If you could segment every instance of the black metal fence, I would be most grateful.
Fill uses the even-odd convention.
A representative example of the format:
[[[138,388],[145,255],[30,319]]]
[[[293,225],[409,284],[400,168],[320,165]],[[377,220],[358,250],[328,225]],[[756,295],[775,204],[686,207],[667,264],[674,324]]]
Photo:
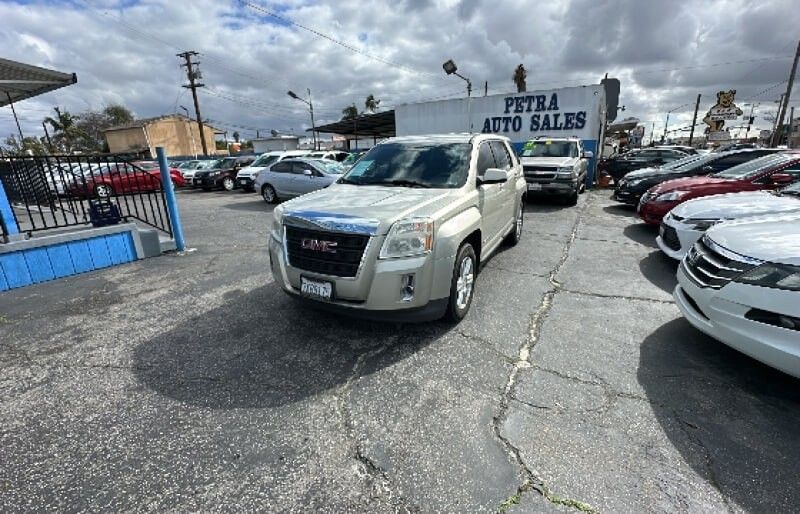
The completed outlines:
[[[89,224],[99,226],[135,220],[173,236],[157,162],[133,161],[126,156],[108,155],[53,155],[49,156],[12,156],[0,161],[0,177],[21,232],[31,234],[38,231]],[[172,175],[173,184],[180,185],[182,178],[178,175]]]

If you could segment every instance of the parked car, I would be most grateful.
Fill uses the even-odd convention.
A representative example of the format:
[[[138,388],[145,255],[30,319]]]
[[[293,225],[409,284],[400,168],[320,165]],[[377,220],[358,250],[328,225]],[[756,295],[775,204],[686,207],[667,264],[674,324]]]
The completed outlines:
[[[186,183],[190,187],[194,187],[193,180],[196,173],[201,170],[211,169],[220,160],[200,160],[198,161],[189,161],[197,164],[188,165],[179,169]]]
[[[630,151],[626,153],[606,159],[602,160],[598,163],[598,169],[605,172],[614,179],[615,184],[628,173],[641,168],[648,167],[658,166],[684,158],[687,154],[678,150],[668,149],[644,148]]]
[[[259,192],[267,203],[276,203],[280,200],[298,196],[327,187],[342,176],[344,169],[337,163],[331,161],[291,158],[273,164],[268,168],[259,172],[253,184],[253,188]]]
[[[274,163],[280,161],[285,152],[277,151],[271,151],[260,155],[255,161],[248,166],[239,170],[236,177],[238,187],[247,192],[251,192],[255,190],[253,185],[256,177],[260,171],[264,170]]]
[[[256,157],[252,156],[225,157],[215,162],[210,169],[201,170],[197,170],[193,176],[192,183],[195,187],[200,187],[205,191],[209,191],[213,189],[223,189],[227,191],[232,191],[237,187],[236,178],[237,171],[253,163]]]
[[[303,155],[305,158],[330,160],[338,162],[342,162],[349,156],[349,152],[339,151],[315,151]]]
[[[447,317],[455,322],[464,318],[471,305],[479,263],[488,259],[504,240],[516,245],[522,235],[523,199],[527,189],[521,167],[507,138],[491,134],[454,134],[392,138],[378,144],[332,186],[286,202],[275,208],[269,242],[270,263],[275,281],[289,294],[324,308],[364,317],[418,321]]]
[[[707,176],[678,179],[665,182],[650,189],[643,195],[637,208],[638,215],[645,223],[659,225],[666,214],[677,205],[690,199],[726,193],[780,189],[800,179],[800,151],[794,151],[767,155],[733,167],[725,171]]]
[[[527,142],[520,155],[528,193],[555,195],[562,196],[569,205],[577,204],[579,194],[585,190],[585,184],[589,159],[593,157],[592,152],[584,149],[582,140],[575,138],[539,138]]]
[[[128,163],[114,163],[100,168],[91,175],[78,180],[70,187],[69,194],[76,197],[85,198],[95,197],[104,198],[116,195],[139,192],[155,191],[161,189],[161,178],[159,169],[143,169]],[[181,173],[173,168],[169,171],[174,187],[182,187],[185,183]]]
[[[678,270],[678,284],[674,291],[674,298],[683,315],[693,326],[721,342],[770,366],[800,378],[800,215],[773,218],[769,217],[724,223],[709,230],[692,248],[684,258]]]
[[[684,153],[688,155],[697,155],[698,151],[694,147],[682,145],[657,145],[652,148],[659,149],[667,149],[676,150]]]
[[[772,149],[749,149],[730,152],[688,156],[684,158],[659,167],[650,167],[630,172],[617,183],[613,197],[617,201],[632,205],[637,205],[642,195],[651,188],[661,183],[678,178],[706,175],[723,171],[734,166],[777,151]]]
[[[659,248],[667,255],[678,260],[682,259],[695,242],[710,228],[723,222],[767,215],[771,216],[795,213],[800,214],[800,181],[776,192],[764,191],[733,193],[703,197],[688,201],[673,208],[663,219],[657,241]]]

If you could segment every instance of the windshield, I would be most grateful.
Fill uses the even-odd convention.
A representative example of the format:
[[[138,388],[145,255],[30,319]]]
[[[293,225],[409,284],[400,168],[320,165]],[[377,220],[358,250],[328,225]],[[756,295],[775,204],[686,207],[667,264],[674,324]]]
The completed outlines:
[[[335,161],[326,160],[320,159],[315,159],[314,162],[318,169],[322,171],[327,174],[333,174],[340,175],[344,173],[344,169],[341,164]]]
[[[712,175],[713,177],[725,179],[746,179],[756,175],[764,170],[789,161],[791,157],[784,154],[771,154],[766,156],[749,161],[730,168],[724,171]]]
[[[342,163],[344,165],[351,165],[357,161],[364,153],[359,152],[361,153],[352,153],[347,156]]]
[[[687,171],[696,168],[706,162],[716,158],[716,156],[706,155],[691,155],[661,166],[661,170],[682,171]]]
[[[465,185],[469,170],[472,143],[384,143],[373,148],[341,178],[338,182],[360,185],[381,185],[410,186],[442,188],[457,188]]]
[[[782,195],[789,195],[796,196],[800,197],[800,181],[786,187],[779,192]]]
[[[525,146],[520,157],[578,157],[577,143],[570,141],[537,140],[535,141],[529,141]]]
[[[266,167],[277,160],[279,156],[277,155],[269,155],[265,154],[256,159],[251,165],[253,167]]]

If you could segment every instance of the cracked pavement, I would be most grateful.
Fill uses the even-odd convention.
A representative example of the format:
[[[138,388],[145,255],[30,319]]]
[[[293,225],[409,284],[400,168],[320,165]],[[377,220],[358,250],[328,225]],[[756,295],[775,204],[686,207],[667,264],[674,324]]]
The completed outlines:
[[[281,512],[489,512],[794,511],[800,502],[796,476],[800,453],[800,382],[774,371],[697,332],[681,318],[670,297],[676,265],[654,248],[654,231],[636,222],[631,211],[613,204],[603,190],[584,195],[576,209],[540,199],[527,204],[523,242],[494,256],[481,269],[471,313],[461,324],[396,325],[355,321],[304,308],[277,290],[267,270],[266,235],[271,210],[256,195],[186,191],[178,194],[191,253],[162,257],[0,294],[0,510],[7,512],[42,510],[261,510]]]

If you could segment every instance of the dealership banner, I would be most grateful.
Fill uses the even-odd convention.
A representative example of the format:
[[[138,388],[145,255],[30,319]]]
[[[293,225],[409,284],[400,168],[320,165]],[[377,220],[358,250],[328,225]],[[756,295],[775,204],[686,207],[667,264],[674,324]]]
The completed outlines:
[[[605,111],[605,94],[602,84],[557,89],[493,95],[400,105],[395,110],[397,136],[463,132],[479,132],[501,134],[518,143],[537,137],[576,137],[586,140],[594,140],[598,138]]]

